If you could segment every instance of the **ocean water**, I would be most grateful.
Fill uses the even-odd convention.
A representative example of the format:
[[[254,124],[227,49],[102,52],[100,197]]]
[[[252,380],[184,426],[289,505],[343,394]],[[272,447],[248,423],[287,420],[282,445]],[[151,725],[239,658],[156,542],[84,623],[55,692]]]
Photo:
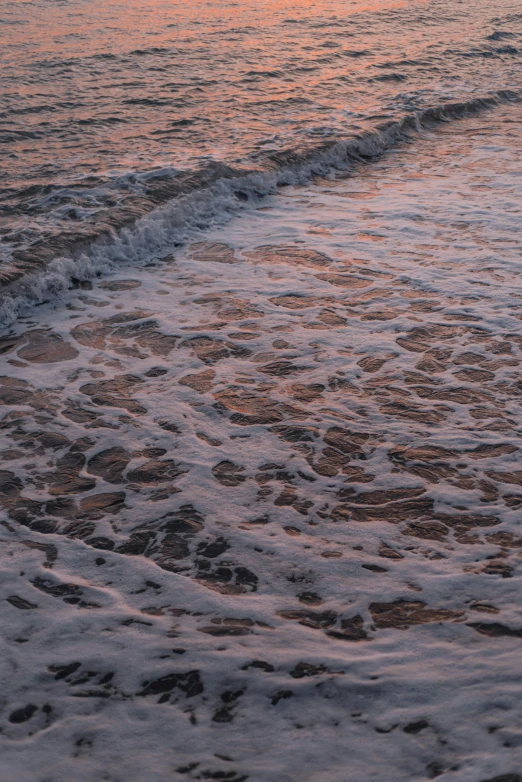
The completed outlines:
[[[181,194],[233,172],[225,168],[275,171],[299,153],[313,158],[320,148],[416,111],[520,89],[522,16],[515,0],[464,2],[392,0],[313,2],[184,2],[79,0],[1,1],[0,6],[1,83],[0,102],[0,255],[4,288],[34,272],[40,273],[55,257],[75,255],[98,236],[106,236]]]
[[[187,8],[175,3],[0,3],[6,39],[2,64],[5,112],[4,241],[0,391],[0,613],[2,624],[0,739],[3,779],[24,782],[162,782],[218,779],[234,782],[522,782],[520,659],[522,471],[520,465],[522,358],[520,22],[515,3],[200,3]]]

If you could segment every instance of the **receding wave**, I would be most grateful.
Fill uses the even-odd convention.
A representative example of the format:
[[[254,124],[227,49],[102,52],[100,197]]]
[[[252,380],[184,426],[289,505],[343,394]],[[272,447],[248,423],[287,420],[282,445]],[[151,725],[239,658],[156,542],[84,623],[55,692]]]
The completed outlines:
[[[521,101],[521,93],[506,90],[468,101],[445,103],[407,114],[397,121],[390,121],[344,139],[336,138],[303,148],[295,147],[267,154],[256,169],[237,168],[213,162],[201,170],[177,172],[175,176],[155,179],[152,171],[146,196],[140,195],[109,211],[98,224],[80,224],[76,231],[64,232],[14,252],[11,261],[0,268],[0,324],[5,328],[32,305],[59,298],[75,281],[87,279],[123,264],[141,264],[170,251],[210,226],[225,222],[235,213],[285,185],[304,183],[313,176],[335,170],[345,170],[357,164],[373,161],[390,148],[442,123],[493,108],[499,104]]]

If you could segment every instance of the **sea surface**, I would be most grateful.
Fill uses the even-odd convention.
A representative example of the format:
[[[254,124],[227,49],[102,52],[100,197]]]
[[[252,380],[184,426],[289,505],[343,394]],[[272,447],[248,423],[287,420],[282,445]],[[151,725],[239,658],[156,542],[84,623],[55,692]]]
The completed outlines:
[[[128,225],[170,199],[228,173],[222,166],[251,170],[280,169],[297,151],[311,155],[325,145],[425,108],[521,89],[522,14],[517,1],[392,0],[312,2],[297,1],[203,2],[116,0],[0,0],[0,145],[0,240],[1,277],[4,287],[34,272],[40,273],[56,257],[74,255],[99,236]]]
[[[297,782],[522,782],[522,532],[522,273],[522,117],[520,59],[522,14],[509,2],[284,3],[70,2],[0,2],[2,23],[3,244],[0,351],[0,740],[2,780],[22,782]]]

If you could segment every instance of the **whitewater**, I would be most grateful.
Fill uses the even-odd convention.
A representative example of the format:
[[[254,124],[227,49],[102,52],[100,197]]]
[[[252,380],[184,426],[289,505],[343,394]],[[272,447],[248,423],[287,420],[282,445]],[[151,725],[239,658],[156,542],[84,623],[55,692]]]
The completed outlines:
[[[25,782],[206,780],[308,782],[521,782],[521,431],[522,349],[520,59],[522,16],[513,2],[321,2],[199,3],[40,2],[0,3],[3,42],[0,140],[6,151],[1,160],[0,419],[1,656],[0,735],[3,780]]]

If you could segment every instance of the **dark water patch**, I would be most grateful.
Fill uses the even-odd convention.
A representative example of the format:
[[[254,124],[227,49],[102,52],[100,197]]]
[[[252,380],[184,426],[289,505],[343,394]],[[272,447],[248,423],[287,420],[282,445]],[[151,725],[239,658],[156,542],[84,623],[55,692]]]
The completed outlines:
[[[171,105],[171,102],[167,100],[156,99],[150,98],[130,98],[123,101],[123,105],[132,105],[155,106],[164,106]]]
[[[171,50],[167,48],[163,47],[151,47],[146,49],[136,49],[131,51],[130,54],[136,56],[157,55],[161,55],[168,54]]]

